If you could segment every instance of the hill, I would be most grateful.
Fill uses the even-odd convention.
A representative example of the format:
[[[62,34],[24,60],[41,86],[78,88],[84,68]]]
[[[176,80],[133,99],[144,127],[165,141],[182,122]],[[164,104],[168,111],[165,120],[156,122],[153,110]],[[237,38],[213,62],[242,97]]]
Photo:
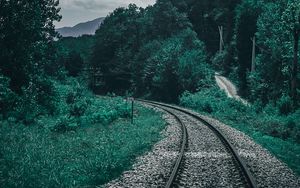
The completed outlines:
[[[73,27],[67,27],[59,28],[55,31],[57,31],[64,37],[78,37],[82,35],[88,34],[89,35],[94,35],[96,30],[97,30],[105,18],[103,17],[102,17],[94,20],[78,24]]]

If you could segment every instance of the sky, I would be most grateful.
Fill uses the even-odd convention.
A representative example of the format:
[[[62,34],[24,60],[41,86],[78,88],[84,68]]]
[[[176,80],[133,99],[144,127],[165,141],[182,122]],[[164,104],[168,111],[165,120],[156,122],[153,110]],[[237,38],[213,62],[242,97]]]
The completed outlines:
[[[95,19],[99,17],[104,17],[114,10],[115,9],[119,7],[125,7],[131,3],[133,3],[137,5],[138,6],[145,7],[149,5],[153,5],[154,4],[156,0],[59,0],[61,9],[60,13],[62,16],[62,20],[59,22],[55,22],[56,28],[58,28],[68,26],[73,26],[79,23],[89,21]]]

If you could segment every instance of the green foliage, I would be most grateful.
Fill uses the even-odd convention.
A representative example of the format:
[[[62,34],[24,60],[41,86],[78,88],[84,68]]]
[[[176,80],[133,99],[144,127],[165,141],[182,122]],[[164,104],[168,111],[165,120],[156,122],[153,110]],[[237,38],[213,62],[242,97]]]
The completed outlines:
[[[77,129],[78,127],[78,123],[77,123],[75,118],[74,117],[62,116],[63,117],[59,117],[57,121],[53,127],[51,127],[51,130],[58,133],[64,133],[68,131],[73,131]]]
[[[1,91],[1,114],[8,116],[12,116],[19,120],[23,120],[25,124],[29,124],[33,121],[35,117],[45,113],[53,113],[54,109],[53,104],[53,100],[54,94],[51,81],[49,77],[50,70],[58,68],[52,64],[56,57],[55,50],[53,47],[53,39],[57,36],[52,22],[60,20],[58,4],[58,1],[48,0],[43,1],[35,0],[31,0],[17,1],[13,0],[11,1],[1,1],[0,6],[0,60],[1,90],[3,85],[3,91]]]
[[[14,92],[13,93],[9,87],[10,78],[5,77],[0,74],[0,114],[5,115],[6,115],[10,108],[11,109],[14,105],[15,100],[16,102],[17,97]]]
[[[135,5],[131,5],[127,8],[121,8],[117,9],[107,17],[102,25],[96,33],[96,43],[93,54],[91,63],[93,68],[100,70],[101,75],[100,79],[93,89],[101,93],[114,92],[123,96],[127,91],[139,96],[148,96],[156,99],[175,102],[180,94],[186,90],[195,91],[199,86],[204,85],[206,81],[211,75],[210,67],[207,63],[206,51],[203,43],[197,39],[196,33],[192,30],[186,14],[182,13],[167,0],[160,0],[153,7],[149,7],[145,9],[138,9]],[[92,74],[91,78],[95,79]]]
[[[149,150],[153,144],[161,138],[159,132],[164,128],[164,124],[161,119],[159,114],[136,105],[135,111],[138,116],[135,116],[134,124],[130,123],[129,119],[123,119],[118,116],[114,118],[115,120],[110,122],[108,126],[103,126],[103,120],[84,125],[73,118],[66,116],[53,117],[45,116],[38,119],[37,124],[29,126],[25,126],[21,124],[15,123],[13,119],[9,121],[2,121],[0,128],[0,168],[2,173],[0,173],[0,187],[95,187],[104,184],[120,175],[124,170],[128,170],[137,156]],[[87,119],[91,118],[90,112],[97,113],[109,113],[109,111],[115,110],[122,114],[120,109],[124,99],[100,98],[93,97],[92,101],[98,104],[88,109]],[[51,124],[55,130],[42,128]]]
[[[261,53],[257,59],[257,63],[256,84],[251,86],[252,92],[254,97],[258,97],[264,104],[275,99],[279,99],[282,95],[282,93],[289,93],[290,83],[289,85],[290,75],[290,64],[292,57],[292,50],[291,38],[286,30],[284,25],[281,20],[282,14],[286,5],[286,1],[278,1],[280,2],[266,4],[263,10],[263,12],[259,17],[257,25],[258,29],[257,36],[257,41],[260,47]],[[262,94],[262,92],[268,93],[268,95]]]
[[[300,1],[298,0],[290,0],[287,2],[287,6],[283,13],[282,18],[283,26],[287,28],[286,29],[292,32],[299,31],[300,29]]]
[[[283,95],[279,100],[277,104],[277,105],[279,109],[280,114],[285,115],[287,115],[293,111],[293,106],[292,101],[290,97],[286,95]]]
[[[93,36],[88,35],[84,35],[76,38],[72,37],[64,37],[59,39],[56,43],[57,50],[60,55],[65,56],[68,54],[72,53],[71,52],[75,53],[80,54],[80,55],[85,63],[86,63],[89,61],[91,54],[92,48],[95,42],[95,37]]]
[[[43,1],[35,0],[30,0],[18,1],[12,0],[14,1],[1,1],[0,6],[0,16],[1,20],[0,29],[0,50],[1,48],[0,57],[0,69],[4,76],[10,78],[10,89],[15,92],[21,93],[22,87],[28,87],[30,80],[36,72],[33,70],[38,69],[42,72],[44,67],[51,62],[53,53],[53,48],[51,47],[51,43],[56,35],[54,28],[53,21],[59,21],[60,17],[58,14],[59,10],[58,5],[58,1],[48,0]]]
[[[83,60],[79,54],[77,52],[73,51],[69,53],[64,62],[65,67],[69,74],[71,76],[75,77],[79,75],[83,70],[84,64]]]
[[[204,42],[211,57],[217,52],[219,48],[219,37],[218,26],[224,26],[224,41],[227,46],[231,41],[233,36],[234,22],[235,13],[234,11],[238,3],[240,3],[240,0],[229,0],[225,1],[215,0],[185,0],[187,7],[187,13],[190,21],[193,25],[193,27],[198,36],[200,40]]]
[[[152,15],[153,17],[153,24],[152,28],[148,28],[153,32],[154,35],[158,36],[158,38],[164,38],[164,39],[172,36],[173,35],[178,33],[178,32],[192,27],[192,26],[187,17],[187,15],[188,14],[179,12],[177,8],[173,5],[171,1],[167,0],[158,0],[154,6]]]
[[[66,79],[65,83],[56,82],[55,84],[56,98],[55,102],[56,110],[53,117],[59,117],[56,123],[50,125],[46,125],[46,127],[54,131],[63,132],[70,130],[76,130],[77,128],[84,127],[99,123],[103,125],[108,125],[114,121],[119,118],[125,118],[129,117],[130,110],[128,104],[120,98],[115,98],[111,101],[107,100],[99,100],[88,90],[84,84],[80,82],[74,78],[70,79]]]
[[[101,79],[103,84],[98,86],[101,87],[101,93],[113,92],[119,94],[129,89],[131,81],[131,62],[135,53],[140,46],[142,38],[142,32],[140,31],[141,17],[143,14],[144,10],[140,9],[134,5],[130,5],[128,9],[122,8],[117,9],[106,18],[96,34],[96,43],[93,50],[91,65],[94,69],[100,69],[102,74]],[[94,91],[99,90],[94,83]],[[90,78],[94,78],[93,74]]]
[[[185,90],[195,91],[201,84],[202,80],[211,75],[210,69],[206,62],[205,50],[203,44],[196,38],[195,33],[190,30],[186,30],[181,33],[170,38],[164,41],[160,44],[160,48],[158,48],[146,59],[142,60],[142,61],[150,63],[145,65],[144,69],[144,73],[142,76],[143,87],[147,88],[148,87],[153,98],[160,100],[171,101],[176,101],[178,96]]]
[[[215,54],[215,56],[213,56],[211,60],[215,70],[222,71],[224,70],[222,69],[226,66],[224,65],[225,61],[224,61],[225,59],[227,55],[228,57],[227,50],[225,50],[221,52]]]
[[[66,71],[68,76],[76,77],[80,77],[80,79],[85,79],[85,82],[88,82],[89,77],[90,69],[91,68],[89,64],[91,56],[92,48],[95,42],[95,37],[93,36],[88,35],[84,35],[76,38],[72,37],[68,37],[60,38],[56,43],[55,41],[55,46],[57,49],[57,58],[55,62],[59,66],[62,73],[62,74],[57,75],[56,77],[63,77],[65,76],[63,70],[65,70]]]
[[[148,51],[149,55],[142,51],[143,55],[148,59],[143,59],[142,55],[138,55],[140,61],[146,62],[142,76],[143,80],[141,81],[142,85],[137,87],[147,88],[144,90],[151,93],[149,95],[156,99],[172,102],[176,101],[178,96],[185,90],[195,91],[200,85],[204,85],[205,79],[211,78],[212,72],[210,68],[206,63],[206,57],[203,43],[197,40],[195,33],[188,29],[164,41],[160,45],[160,47],[155,50]]]
[[[23,87],[22,90],[23,96],[17,98],[16,103],[13,107],[7,111],[10,116],[16,117],[18,121],[23,121],[24,124],[30,124],[34,122],[36,117],[47,114],[54,114],[56,109],[55,102],[56,93],[53,87],[53,81],[47,77],[43,78],[37,76],[36,80],[32,80],[32,82],[30,82],[28,87]]]
[[[245,0],[236,8],[237,16],[236,14],[235,33],[236,53],[238,66],[237,67],[237,73],[239,80],[239,85],[240,93],[243,97],[249,95],[249,90],[247,80],[247,72],[251,71],[251,63],[252,45],[251,38],[253,38],[257,29],[256,23],[259,15],[261,11],[262,3],[261,1]]]

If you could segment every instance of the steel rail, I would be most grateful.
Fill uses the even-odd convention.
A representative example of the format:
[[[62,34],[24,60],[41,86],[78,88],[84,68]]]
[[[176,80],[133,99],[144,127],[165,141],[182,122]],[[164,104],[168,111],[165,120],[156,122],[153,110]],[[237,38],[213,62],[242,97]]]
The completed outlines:
[[[175,117],[176,120],[180,123],[182,131],[183,131],[182,137],[182,141],[179,155],[176,161],[170,176],[165,187],[168,188],[172,187],[172,185],[175,180],[179,170],[180,166],[182,162],[187,144],[188,140],[187,129],[185,125],[178,116],[169,110],[166,109],[161,107],[161,105],[158,105],[150,102],[139,100],[137,101],[143,102],[147,104],[161,109],[165,111]]]
[[[161,106],[173,109],[181,112],[193,117],[194,118],[200,121],[212,130],[222,142],[225,146],[230,152],[235,160],[243,175],[248,186],[248,187],[253,188],[257,188],[257,185],[255,180],[252,174],[248,168],[246,162],[239,156],[238,152],[234,147],[228,140],[224,134],[216,127],[198,115],[195,114],[181,108],[166,104],[157,102],[139,99],[136,100],[142,102],[149,104],[152,104],[156,106]],[[178,175],[176,171],[175,176]],[[175,177],[171,177],[174,179],[175,181]],[[171,182],[170,186],[171,186],[173,182]],[[169,181],[168,184],[169,186]]]

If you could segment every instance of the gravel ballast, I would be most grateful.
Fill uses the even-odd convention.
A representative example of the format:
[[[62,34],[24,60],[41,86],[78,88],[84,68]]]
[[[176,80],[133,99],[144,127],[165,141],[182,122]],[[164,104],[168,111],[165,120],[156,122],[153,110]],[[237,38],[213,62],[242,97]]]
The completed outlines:
[[[184,114],[184,113],[172,110],[173,113],[180,117],[180,118],[186,126],[188,135],[188,146],[184,156],[184,161],[176,180],[175,185],[182,187],[232,187],[232,185],[236,185],[233,187],[242,187],[244,182],[238,170],[235,166],[234,161],[231,155],[224,146],[220,139],[206,126],[201,122],[197,120],[190,116]]]
[[[165,184],[171,172],[172,167],[176,160],[178,156],[181,144],[181,134],[182,136],[181,126],[173,116],[166,113],[164,113],[163,118],[167,124],[166,128],[161,132],[163,139],[154,145],[152,151],[148,152],[142,156],[137,158],[136,161],[131,170],[124,172],[121,177],[108,183],[105,187],[164,187]],[[157,108],[153,108],[154,110],[162,112]],[[147,106],[151,109],[153,107]]]
[[[224,124],[217,120],[200,114],[191,110],[175,106],[178,108],[185,110],[202,118],[211,124],[219,129],[226,137],[229,142],[233,145],[247,165],[254,177],[256,181],[258,187],[273,187],[277,188],[281,187],[292,188],[300,188],[300,177],[295,174],[287,165],[278,159],[274,156],[267,150],[260,145],[254,142],[250,137],[243,133],[229,126]]]
[[[285,164],[279,160],[268,151],[258,144],[257,144],[248,136],[243,133],[216,120],[205,116],[201,117],[221,130],[222,132],[238,151],[239,155],[244,159],[253,175],[256,180],[258,187],[291,187],[300,188],[300,178]]]
[[[175,185],[179,187],[243,187],[242,180],[233,163],[231,157],[211,130],[202,123],[194,118],[172,109],[172,112],[178,115],[187,128],[188,134],[188,146],[182,164],[175,182]],[[164,187],[179,153],[182,133],[180,125],[172,115],[164,112],[163,119],[168,123],[166,128],[161,134],[165,138],[153,146],[153,150],[138,158],[132,169],[123,173],[121,177],[105,185],[105,187]],[[186,110],[202,118],[220,130],[231,144],[235,147],[241,157],[246,163],[254,177],[258,187],[291,187],[300,188],[300,178],[282,162],[275,157],[268,151],[253,141],[249,136],[212,118],[202,115],[190,110]],[[158,108],[153,109],[160,111]]]

